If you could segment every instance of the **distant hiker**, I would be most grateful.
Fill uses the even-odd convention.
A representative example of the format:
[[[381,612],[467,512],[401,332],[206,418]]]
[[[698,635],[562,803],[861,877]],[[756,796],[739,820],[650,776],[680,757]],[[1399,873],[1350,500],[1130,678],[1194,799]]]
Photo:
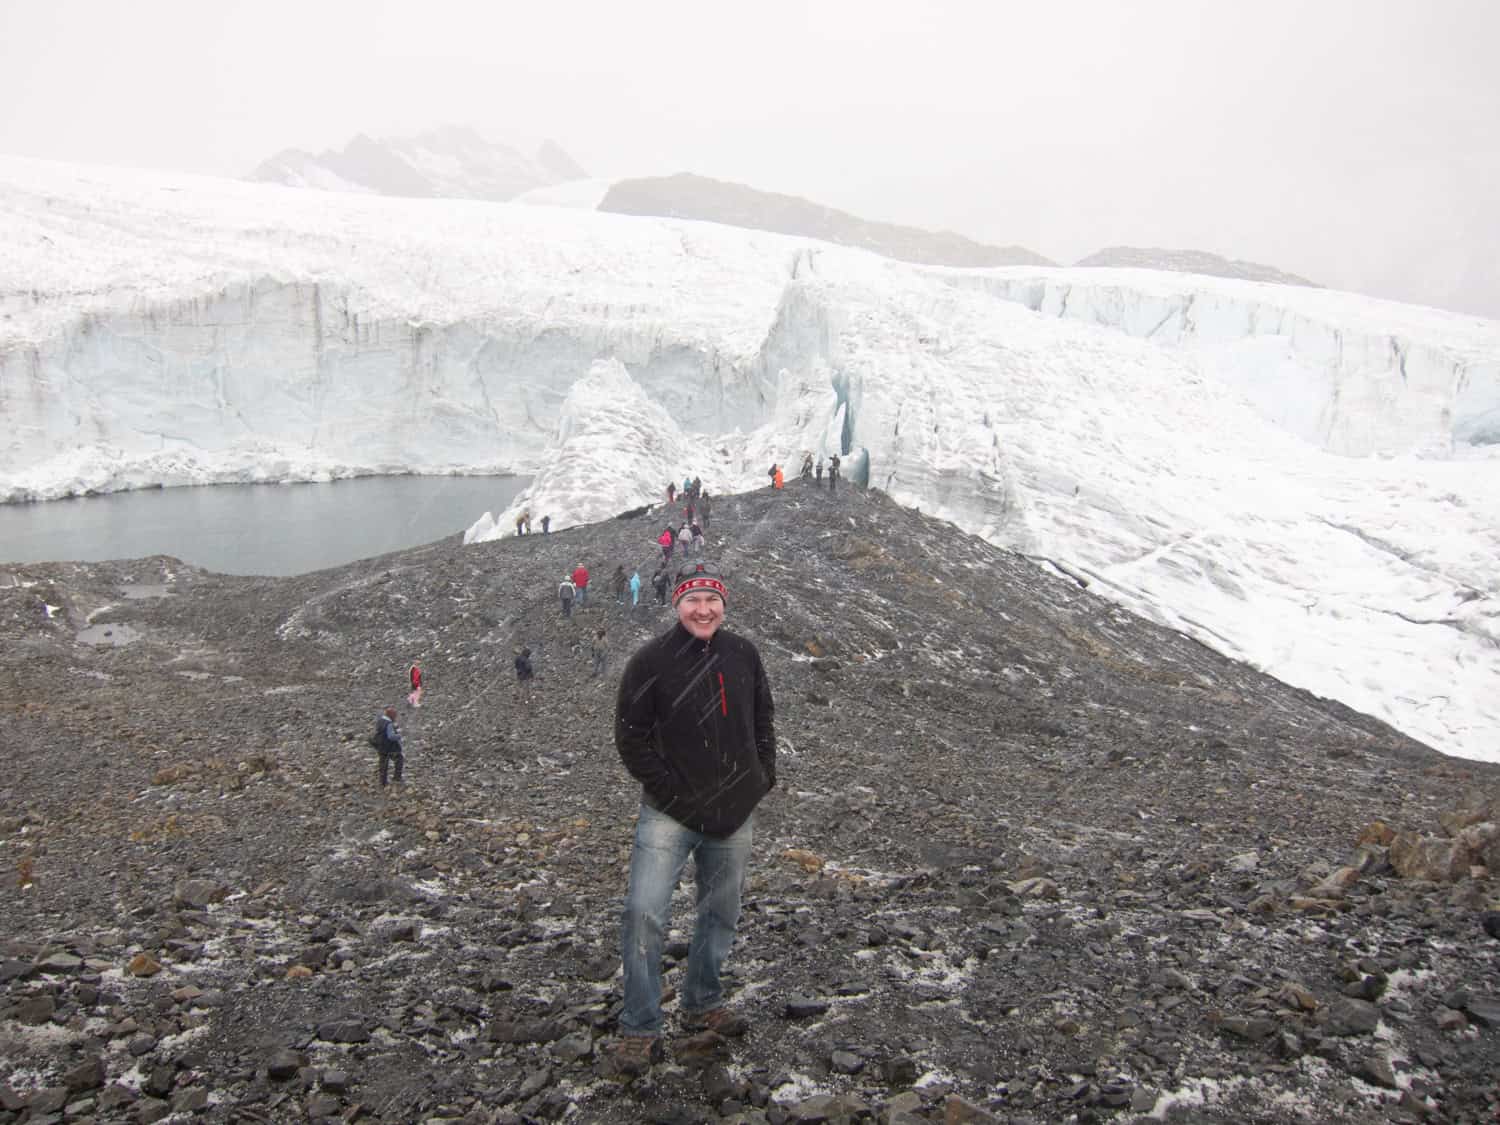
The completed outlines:
[[[706,540],[702,528],[699,524],[695,523],[690,527],[692,550],[695,555],[701,557],[704,552]]]
[[[603,675],[606,670],[609,652],[607,632],[607,627],[601,626],[596,633],[591,646],[591,653],[593,661],[593,669],[591,675],[595,677]]]
[[[706,492],[700,496],[698,512],[701,525],[705,530],[709,527],[709,521],[711,506],[710,498]]]
[[[629,583],[632,609],[639,604],[639,597],[642,584],[638,570],[632,572]]]
[[[550,533],[550,515],[543,515],[541,522],[543,534],[545,535]]]
[[[695,498],[700,498],[702,489],[701,478],[696,476],[692,479],[691,486],[691,490]]]
[[[676,483],[668,481],[667,489],[667,497],[669,504],[675,501],[676,491]]]
[[[665,561],[654,573],[652,579],[652,585],[657,597],[657,604],[665,607],[669,577]]]
[[[657,541],[663,552],[663,566],[671,562],[675,540],[669,525],[657,539]]]
[[[561,605],[562,616],[571,617],[576,591],[575,585],[571,579],[565,576],[558,588]]]
[[[784,489],[784,479],[781,467],[777,465],[773,478],[773,487],[778,490]]]
[[[623,605],[628,585],[628,580],[622,565],[618,565],[611,579],[611,587],[616,597],[617,603]]]
[[[524,534],[524,514],[519,514],[516,518],[516,534],[518,537]]]
[[[770,480],[770,487],[775,487],[775,480],[779,471],[779,466],[774,462],[768,470],[768,477]]]
[[[811,452],[806,452],[800,472],[801,478],[805,481],[810,481],[813,470],[813,460]]]
[[[422,673],[418,664],[414,662],[410,667],[409,676],[412,689],[408,696],[408,702],[413,707],[418,709],[421,705],[421,701],[423,688],[422,683]]]
[[[402,736],[396,721],[397,713],[395,707],[386,707],[378,718],[374,739],[379,758],[378,778],[380,788],[386,788],[389,774],[393,765],[393,781],[399,784],[403,782],[404,752]]]
[[[836,487],[839,476],[840,468],[840,457],[836,454],[831,456],[829,463],[829,488],[831,492],[836,491]]]
[[[721,972],[738,922],[758,803],[777,784],[773,697],[760,655],[750,640],[721,629],[725,608],[723,580],[706,562],[679,571],[673,597],[678,619],[670,630],[644,644],[630,657],[616,693],[615,743],[623,765],[642,788],[622,928],[624,1003],[619,1018],[620,1037],[606,1049],[616,1074],[640,1075],[658,1059],[663,1028],[661,963],[677,878],[689,857],[694,858],[697,916],[679,994],[680,1017],[687,1028],[706,1029],[725,1037],[745,1034],[748,1020],[725,1006]]]
[[[530,659],[531,651],[529,647],[522,647],[515,657],[514,664],[518,683],[525,684],[534,679],[534,670]]]
[[[682,491],[686,492],[690,490],[692,485],[691,479],[685,477],[682,487]]]
[[[685,522],[690,524],[693,522],[696,510],[695,505],[691,500],[685,505],[684,512]]]
[[[584,608],[587,604],[587,597],[589,577],[589,572],[585,566],[580,563],[575,568],[571,575],[572,581],[577,591],[577,597],[579,608]]]
[[[523,512],[522,518],[525,534],[529,535],[532,531],[532,518],[529,510]]]
[[[824,469],[824,458],[820,454],[815,467],[815,485],[820,488],[822,487],[822,480]]]

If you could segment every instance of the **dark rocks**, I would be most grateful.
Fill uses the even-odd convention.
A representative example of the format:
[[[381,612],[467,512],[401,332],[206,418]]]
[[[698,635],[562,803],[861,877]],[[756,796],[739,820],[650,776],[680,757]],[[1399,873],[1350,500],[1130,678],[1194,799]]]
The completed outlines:
[[[1278,1024],[1274,1020],[1262,1017],[1255,1018],[1235,1017],[1228,1017],[1219,1021],[1218,1026],[1222,1034],[1252,1042],[1265,1042],[1278,1032]]]
[[[803,1019],[815,1017],[826,1013],[831,1005],[828,1001],[806,996],[795,996],[788,999],[783,1006],[784,1015],[789,1019]]]
[[[56,1011],[56,1002],[51,994],[39,994],[23,998],[15,1007],[14,1018],[21,1023],[34,1026],[41,1025],[49,1022]]]
[[[1464,1012],[1477,1023],[1488,1028],[1500,1027],[1500,996],[1487,995],[1467,997],[1463,1007]]]
[[[932,1122],[955,1118],[1098,1122],[1154,1110],[1158,1091],[1246,1076],[1229,1101],[1163,1111],[1188,1121],[1279,1120],[1293,1103],[1308,1120],[1429,1120],[1487,1121],[1500,1057],[1494,1025],[1493,883],[1450,864],[1453,883],[1400,876],[1388,861],[1398,833],[1453,861],[1495,846],[1481,819],[1438,834],[1441,815],[1500,785],[1500,767],[1443,760],[1370,719],[1269,679],[873,493],[809,493],[795,502],[835,504],[823,520],[769,496],[728,497],[714,520],[738,584],[729,622],[760,643],[778,703],[779,783],[757,814],[755,853],[725,985],[753,1029],[732,1044],[672,1039],[658,1064],[627,1082],[595,1058],[620,1021],[618,920],[639,790],[625,779],[610,743],[614,676],[589,677],[589,627],[608,620],[620,659],[671,616],[594,604],[562,620],[547,592],[577,559],[630,562],[639,527],[629,521],[465,549],[453,541],[298,579],[232,579],[161,561],[19,568],[81,615],[109,603],[142,629],[136,645],[96,651],[32,627],[12,602],[41,587],[0,585],[0,679],[7,683],[0,839],[34,858],[30,887],[0,886],[0,1018],[10,1029],[0,1083],[24,1092],[102,1078],[36,1118],[197,1119],[598,1123]],[[431,682],[422,709],[401,711],[409,742],[404,790],[377,794],[363,733],[375,705],[403,698],[402,664],[421,652]],[[665,973],[667,1036],[680,1032],[695,875],[688,865],[669,925]],[[159,581],[170,570],[173,597],[120,603],[121,576]],[[532,647],[539,676],[524,698],[505,673],[518,643]]]
[[[103,1057],[93,1056],[66,1072],[63,1077],[63,1085],[72,1093],[96,1089],[104,1084],[106,1072]]]
[[[1356,1076],[1374,1085],[1394,1091],[1399,1088],[1390,1060],[1383,1054],[1361,1056],[1351,1072]]]
[[[229,893],[228,888],[212,879],[194,879],[181,880],[174,889],[173,902],[175,906],[203,909],[214,903],[221,902]]]
[[[331,1043],[350,1044],[366,1043],[370,1041],[370,1032],[364,1021],[357,1019],[345,1019],[318,1025],[317,1038]]]
[[[306,1056],[285,1048],[274,1053],[266,1063],[267,1076],[275,1081],[286,1081],[296,1076],[301,1068],[307,1064]]]
[[[1380,1021],[1380,1010],[1373,1004],[1363,1000],[1342,997],[1329,1004],[1322,1029],[1329,1035],[1344,1037],[1367,1035],[1374,1033]]]
[[[568,1033],[568,1029],[560,1022],[548,1020],[495,1020],[490,1023],[488,1030],[488,1038],[493,1042],[519,1044],[530,1043],[551,1043],[561,1039]]]
[[[845,1050],[836,1050],[831,1053],[829,1061],[829,1068],[835,1074],[853,1075],[860,1073],[865,1067],[865,1059],[855,1053]]]

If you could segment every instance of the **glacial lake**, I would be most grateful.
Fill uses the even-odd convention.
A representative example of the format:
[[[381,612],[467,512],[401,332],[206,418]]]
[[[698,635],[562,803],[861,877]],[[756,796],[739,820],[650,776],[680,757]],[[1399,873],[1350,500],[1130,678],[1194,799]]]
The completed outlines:
[[[380,476],[324,483],[223,485],[154,489],[36,503],[0,505],[0,563],[124,559],[163,554],[224,574],[298,575],[434,541],[466,530],[484,511],[499,512],[529,483],[530,477]]]

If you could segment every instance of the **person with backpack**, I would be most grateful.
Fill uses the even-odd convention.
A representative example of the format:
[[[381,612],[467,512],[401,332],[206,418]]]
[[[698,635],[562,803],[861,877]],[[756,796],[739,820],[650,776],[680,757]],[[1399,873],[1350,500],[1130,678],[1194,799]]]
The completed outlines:
[[[711,502],[708,494],[705,492],[699,497],[698,513],[701,526],[706,530],[709,526],[709,521],[711,510]]]
[[[667,565],[664,561],[653,574],[652,583],[657,599],[657,604],[665,607],[669,576],[667,570]]]
[[[836,491],[836,486],[839,475],[840,467],[840,457],[836,454],[831,456],[829,463],[829,488],[830,492]]]
[[[667,498],[669,505],[675,501],[676,491],[676,485],[674,481],[669,481],[667,488]]]
[[[404,761],[404,749],[402,737],[397,721],[396,708],[387,706],[378,718],[375,732],[371,740],[379,756],[378,780],[381,789],[388,785],[388,773],[393,772],[392,780],[398,784],[403,783]]]
[[[570,618],[576,593],[576,588],[573,582],[569,577],[565,576],[558,588],[558,593],[560,598],[562,615],[566,618]]]
[[[551,521],[550,514],[544,514],[541,521],[543,534],[546,535],[550,533],[550,523]]]
[[[415,708],[420,708],[423,688],[422,679],[422,673],[418,663],[414,662],[410,668],[409,675],[412,690],[408,696],[408,703]]]
[[[697,556],[701,558],[705,550],[706,540],[702,527],[697,523],[693,523],[690,528],[692,551]]]
[[[669,525],[657,539],[657,543],[661,547],[663,554],[663,566],[669,565],[671,561],[675,540]]]
[[[781,491],[784,487],[784,476],[781,467],[777,464],[773,477],[773,488]]]
[[[801,478],[805,483],[811,481],[813,470],[813,459],[812,454],[809,450],[805,455],[801,468],[800,474]]]
[[[622,564],[617,566],[611,580],[612,589],[616,597],[617,604],[624,605],[628,584],[628,580]]]
[[[571,579],[576,590],[579,609],[586,607],[589,577],[589,571],[581,562],[575,568],[571,575]]]
[[[522,647],[514,658],[514,665],[518,683],[524,687],[534,679],[534,671],[531,661],[531,651],[529,647]]]

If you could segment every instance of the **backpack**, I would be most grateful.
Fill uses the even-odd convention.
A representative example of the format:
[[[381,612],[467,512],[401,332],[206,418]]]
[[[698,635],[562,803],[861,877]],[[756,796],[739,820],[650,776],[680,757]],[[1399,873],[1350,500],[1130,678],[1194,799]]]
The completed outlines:
[[[374,749],[378,751],[383,749],[385,745],[385,741],[381,727],[379,723],[367,740],[369,745]]]

